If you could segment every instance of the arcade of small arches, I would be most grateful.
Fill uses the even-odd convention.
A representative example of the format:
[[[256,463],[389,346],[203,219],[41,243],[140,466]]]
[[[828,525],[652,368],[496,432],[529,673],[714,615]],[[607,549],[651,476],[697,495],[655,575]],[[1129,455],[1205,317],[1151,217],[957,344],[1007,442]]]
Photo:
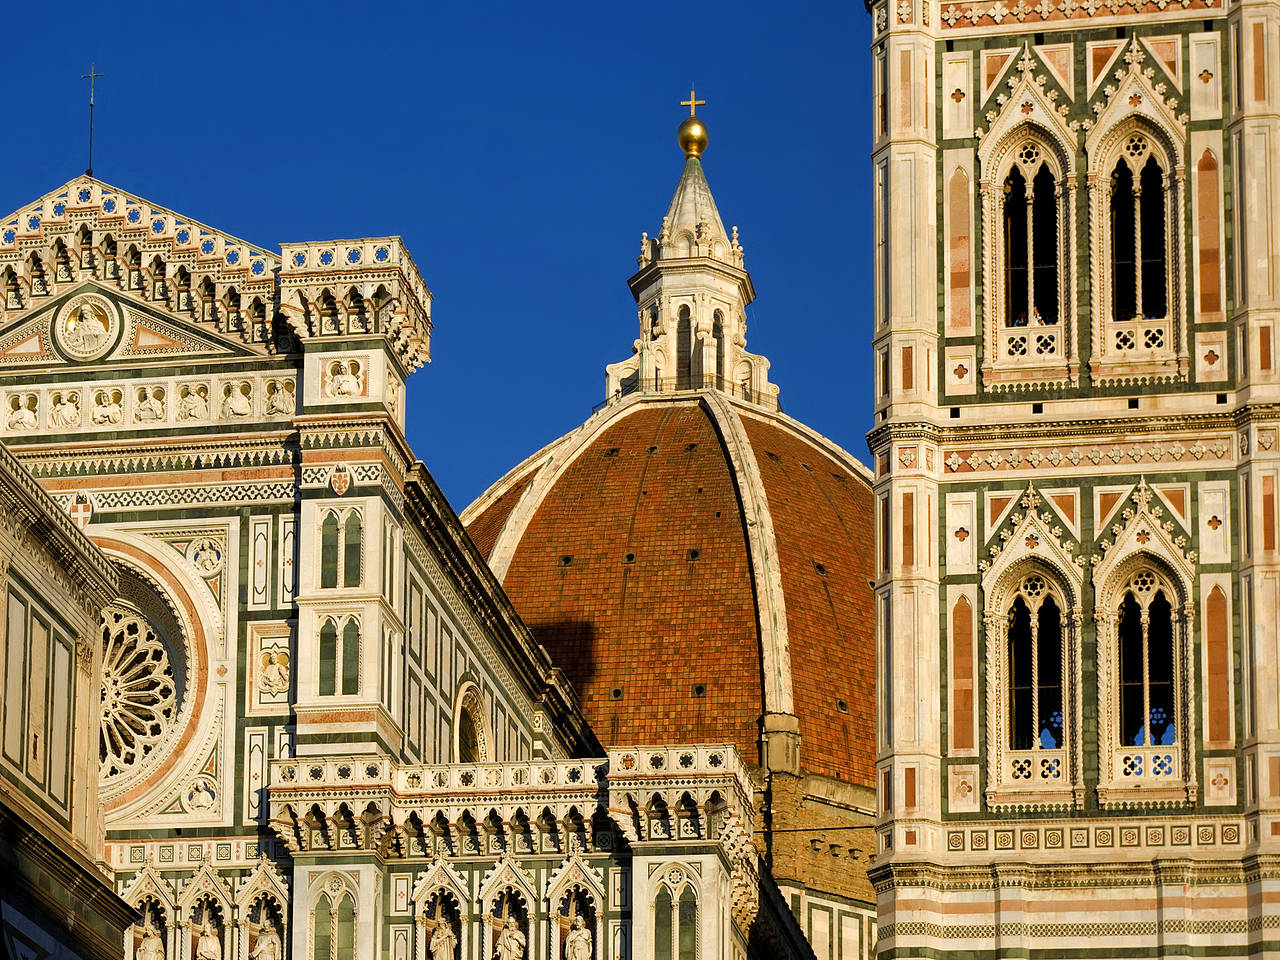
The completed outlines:
[[[289,900],[287,888],[276,867],[264,857],[237,884],[207,864],[186,880],[172,882],[160,874],[151,861],[130,881],[122,895],[137,911],[139,920],[125,935],[125,960],[280,960],[285,954]],[[239,888],[233,897],[232,886]]]

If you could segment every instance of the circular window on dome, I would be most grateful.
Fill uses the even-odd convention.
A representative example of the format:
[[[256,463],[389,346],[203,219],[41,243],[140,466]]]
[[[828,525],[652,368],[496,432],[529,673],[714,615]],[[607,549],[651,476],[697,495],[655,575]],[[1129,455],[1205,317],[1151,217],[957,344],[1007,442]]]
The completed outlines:
[[[181,634],[174,618],[157,595],[139,579],[122,571],[122,598],[105,610],[100,622],[102,653],[100,736],[100,782],[111,792],[143,774],[172,742],[183,704],[186,675],[186,651],[175,642]]]

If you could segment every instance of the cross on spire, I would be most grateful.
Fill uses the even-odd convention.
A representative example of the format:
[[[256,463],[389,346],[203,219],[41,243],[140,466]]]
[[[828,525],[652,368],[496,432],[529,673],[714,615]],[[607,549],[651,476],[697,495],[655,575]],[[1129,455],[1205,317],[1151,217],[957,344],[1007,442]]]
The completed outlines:
[[[90,83],[89,114],[88,165],[86,169],[86,175],[93,176],[92,152],[93,140],[93,118],[95,98],[95,80],[105,75],[96,72],[96,66],[92,61],[89,74],[82,75],[82,79],[88,79]]]
[[[705,105],[706,101],[697,99],[692,84],[689,99],[685,101],[681,101],[681,106],[689,106],[690,110],[690,116],[694,118],[696,106]]]

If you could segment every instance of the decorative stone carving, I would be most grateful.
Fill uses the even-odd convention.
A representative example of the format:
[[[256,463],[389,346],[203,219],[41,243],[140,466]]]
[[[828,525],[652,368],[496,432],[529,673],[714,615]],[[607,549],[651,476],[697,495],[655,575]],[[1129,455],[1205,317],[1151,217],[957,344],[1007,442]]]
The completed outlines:
[[[249,381],[237,383],[229,383],[224,387],[223,394],[222,413],[224,417],[233,418],[244,418],[253,414],[253,386]]]
[[[10,396],[7,423],[10,429],[20,431],[34,430],[38,424],[38,417],[39,401],[36,394],[16,394]]]
[[[266,388],[266,415],[292,415],[296,410],[295,387],[293,380],[284,379],[269,381]]]
[[[72,299],[59,313],[53,326],[54,338],[60,350],[77,360],[88,361],[98,359],[108,351],[118,335],[120,323],[119,318],[112,304],[103,297],[95,294],[86,294]]]
[[[212,809],[216,802],[216,792],[211,781],[208,777],[201,775],[193,780],[184,797],[187,808],[194,811],[203,811]]]
[[[523,960],[525,955],[526,937],[519,929],[517,922],[512,916],[505,921],[502,932],[498,939],[496,947],[498,960]]]
[[[336,361],[329,365],[326,393],[330,398],[356,397],[363,394],[363,375],[361,363],[355,360]]]
[[[268,922],[259,933],[257,941],[250,955],[251,960],[281,960],[282,954],[281,942],[273,924]]]
[[[135,421],[145,423],[165,420],[165,389],[161,386],[145,386],[138,390],[134,413]]]
[[[202,927],[200,936],[197,943],[196,960],[221,960],[222,953],[221,945],[207,918]]]
[[[121,391],[117,389],[100,389],[95,393],[92,415],[93,422],[98,425],[117,424],[123,420],[123,396]]]
[[[572,925],[565,942],[565,960],[592,960],[592,934],[585,926],[583,917],[577,916],[572,920]]]
[[[209,405],[208,401],[209,389],[205,383],[185,384],[180,388],[177,412],[178,420],[202,421],[208,419],[209,413]]]
[[[218,574],[223,569],[223,552],[221,543],[213,538],[205,536],[193,539],[186,549],[186,557],[203,577],[209,578]]]
[[[266,693],[271,694],[288,693],[290,681],[289,670],[289,654],[281,649],[262,653],[261,658],[261,669],[258,683],[261,690]]]
[[[71,428],[79,426],[81,419],[79,393],[74,391],[56,392],[52,395],[49,421],[51,427]]]
[[[429,942],[429,951],[431,960],[455,960],[455,950],[457,941],[451,926],[448,922],[438,922]]]
[[[150,912],[148,912],[144,924],[142,938],[136,953],[136,960],[165,960],[165,954],[163,942],[152,922]]]

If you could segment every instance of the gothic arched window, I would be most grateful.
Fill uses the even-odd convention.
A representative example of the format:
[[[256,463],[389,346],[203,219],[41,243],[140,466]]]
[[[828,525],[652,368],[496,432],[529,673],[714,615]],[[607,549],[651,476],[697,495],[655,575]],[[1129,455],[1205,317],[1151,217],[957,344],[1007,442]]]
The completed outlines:
[[[1072,352],[1070,329],[1072,295],[1069,212],[1074,194],[1074,173],[1070,169],[1071,152],[1063,148],[1044,130],[1027,124],[1012,141],[1002,138],[995,154],[982,158],[990,167],[990,175],[982,180],[984,245],[993,255],[983,258],[984,321],[990,354],[983,362],[984,377],[1022,382],[1028,379],[1027,367],[1047,368],[1038,374],[1055,380],[1067,374],[1066,362]],[[965,264],[966,243],[964,222],[957,224],[950,240]],[[952,299],[969,296],[965,280],[953,278]]]
[[[1062,681],[1061,643],[1062,639],[1061,612],[1051,595],[1044,593],[1043,580],[1028,576],[1009,613],[1008,649],[1010,682],[1009,748],[1015,750],[1046,749],[1055,750],[1063,746]],[[1029,606],[1026,593],[1031,593],[1031,601],[1036,607]]]
[[[986,708],[993,725],[988,774],[993,806],[1008,802],[1042,802],[1058,804],[1077,803],[1079,748],[1073,737],[1074,674],[1068,668],[1074,647],[1074,629],[1064,587],[1046,567],[1034,566],[1015,574],[994,591],[986,613],[987,659],[996,666],[995,684]]]
[[[1172,606],[1153,573],[1142,570],[1130,581],[1117,610],[1117,639],[1121,746],[1170,746],[1177,742],[1175,687],[1175,651]]]
[[[321,627],[318,640],[318,695],[331,696],[341,693],[344,697],[359,694],[360,639],[360,626],[355,617],[347,617],[340,630],[334,619],[328,616]]]
[[[1165,173],[1144,136],[1134,133],[1111,172],[1112,261],[1113,319],[1117,321],[1166,318],[1168,311],[1168,265],[1166,235],[1166,196]]]
[[[725,352],[723,318],[721,311],[717,310],[714,314],[712,333],[716,349],[715,370],[715,381],[717,388],[723,388],[723,384],[725,360]]]
[[[347,517],[344,524],[343,565],[343,585],[349,587],[360,585],[361,575],[361,545],[362,529],[360,513],[353,511]]]
[[[1005,326],[1037,326],[1057,323],[1059,318],[1059,269],[1057,187],[1055,175],[1042,159],[1040,147],[1029,140],[1019,150],[1018,161],[1011,169],[1003,184],[1004,246],[1006,292],[1005,303]]]
[[[338,555],[339,551],[337,514],[329,510],[325,515],[321,525],[321,588],[335,588],[338,584]]]
[[[1142,558],[1117,584],[1099,597],[1098,650],[1100,727],[1099,800],[1104,804],[1129,802],[1135,787],[1145,788],[1151,796],[1180,800],[1188,798],[1187,787],[1194,771],[1190,752],[1193,673],[1188,654],[1188,624],[1195,621],[1189,606],[1184,603],[1187,585],[1170,579],[1156,564]]]
[[[485,705],[479,690],[474,683],[468,682],[460,692],[455,710],[455,745],[456,763],[474,763],[491,762],[493,758],[490,753],[491,738],[487,736],[487,729],[484,718]]]
[[[698,956],[698,935],[697,896],[690,884],[686,882],[676,898],[666,883],[661,883],[654,901],[654,960],[695,960]]]
[[[352,509],[344,514],[334,510],[325,510],[320,525],[320,588],[355,587],[361,584],[362,564],[362,518],[358,510]]]

